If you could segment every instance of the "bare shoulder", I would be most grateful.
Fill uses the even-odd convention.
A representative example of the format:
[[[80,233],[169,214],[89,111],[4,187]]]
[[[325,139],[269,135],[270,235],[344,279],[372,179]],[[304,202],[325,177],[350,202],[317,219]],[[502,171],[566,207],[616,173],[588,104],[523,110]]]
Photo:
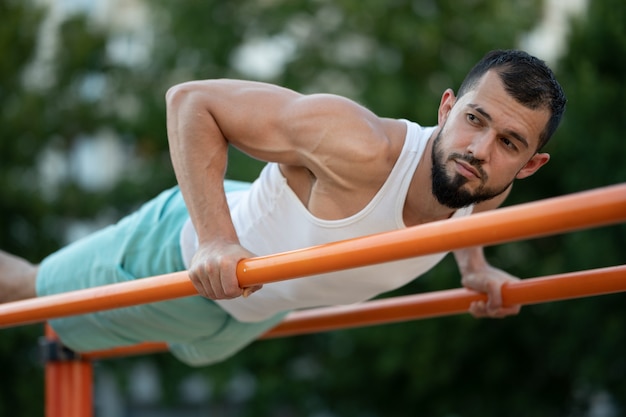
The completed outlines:
[[[370,201],[387,179],[400,154],[406,133],[406,124],[401,121],[379,117],[366,108],[351,100],[333,95],[313,95],[300,97],[285,114],[285,120],[281,125],[287,129],[285,135],[297,142],[293,147],[299,150],[299,163],[294,165],[282,164],[281,169],[291,187],[310,211],[319,218],[332,219],[344,218],[361,210]]]
[[[360,178],[367,179],[368,174],[378,175],[392,168],[403,145],[406,128],[405,123],[393,119],[381,118],[365,107],[354,101],[343,97],[329,94],[316,94],[301,97],[293,101],[291,106],[283,114],[282,126],[286,129],[285,135],[297,142],[295,146],[302,151],[302,162],[319,178],[329,175],[337,179],[337,174],[341,178],[349,179],[353,176]]]

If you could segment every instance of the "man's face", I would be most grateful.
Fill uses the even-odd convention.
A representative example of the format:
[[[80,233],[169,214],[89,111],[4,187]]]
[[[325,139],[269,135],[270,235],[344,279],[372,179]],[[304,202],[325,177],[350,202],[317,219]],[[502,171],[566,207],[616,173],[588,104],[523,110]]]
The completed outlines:
[[[444,93],[439,113],[439,121],[440,129],[434,141],[432,151],[432,184],[433,192],[439,203],[455,209],[488,200],[503,193],[515,179],[527,177],[548,161],[549,155],[536,153],[540,135],[549,119],[549,111],[545,109],[529,109],[516,101],[508,95],[498,75],[490,70],[478,83],[474,89],[468,92],[457,100],[449,89]]]

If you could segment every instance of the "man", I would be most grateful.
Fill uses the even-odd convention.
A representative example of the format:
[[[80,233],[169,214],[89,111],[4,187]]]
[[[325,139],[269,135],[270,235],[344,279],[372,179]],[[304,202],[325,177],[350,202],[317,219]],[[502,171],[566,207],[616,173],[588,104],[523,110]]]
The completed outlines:
[[[521,51],[494,51],[486,55],[469,73],[456,96],[450,88],[443,93],[438,112],[438,126],[425,128],[409,121],[380,118],[351,100],[331,95],[303,95],[287,89],[262,83],[228,80],[195,81],[175,86],[167,93],[167,123],[172,159],[179,186],[164,193],[121,222],[56,253],[36,267],[9,255],[2,255],[0,277],[4,295],[13,287],[12,299],[31,297],[188,269],[191,280],[202,297],[198,296],[53,321],[53,326],[65,344],[79,352],[151,340],[167,341],[173,354],[189,364],[200,365],[218,361],[233,354],[280,321],[289,310],[318,306],[359,302],[398,287],[431,269],[445,253],[270,284],[252,288],[240,288],[235,274],[237,262],[244,258],[274,253],[461,216],[497,208],[509,194],[513,180],[530,176],[550,160],[548,154],[539,152],[557,128],[565,106],[564,93],[545,63]],[[502,317],[519,312],[519,306],[501,306],[500,285],[515,278],[487,264],[481,248],[470,248],[454,252],[465,287],[489,293],[489,302],[472,304],[471,313],[478,317]],[[224,180],[229,144],[268,164],[253,185]]]

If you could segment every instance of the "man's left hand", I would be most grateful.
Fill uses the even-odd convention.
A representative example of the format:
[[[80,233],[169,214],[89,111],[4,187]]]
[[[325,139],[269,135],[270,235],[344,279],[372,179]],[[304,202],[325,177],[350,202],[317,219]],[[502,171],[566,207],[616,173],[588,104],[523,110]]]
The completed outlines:
[[[501,289],[504,283],[518,281],[519,279],[499,269],[487,264],[485,267],[477,271],[465,274],[462,278],[462,285],[469,289],[488,294],[488,301],[476,301],[471,304],[469,311],[474,317],[479,318],[489,317],[490,318],[501,318],[519,313],[521,309],[521,305],[503,306],[502,300]]]

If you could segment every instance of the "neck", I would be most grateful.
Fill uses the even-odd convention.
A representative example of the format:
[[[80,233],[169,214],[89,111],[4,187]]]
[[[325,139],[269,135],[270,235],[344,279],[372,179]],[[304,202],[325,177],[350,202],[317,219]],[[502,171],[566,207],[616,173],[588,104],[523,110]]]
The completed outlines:
[[[432,177],[431,173],[432,165],[432,160],[431,156],[434,138],[440,129],[436,129],[431,136],[419,162],[410,184],[405,203],[403,213],[404,222],[406,226],[412,226],[439,220],[450,218],[455,212],[455,210],[441,204],[437,200],[434,196],[432,190]]]

